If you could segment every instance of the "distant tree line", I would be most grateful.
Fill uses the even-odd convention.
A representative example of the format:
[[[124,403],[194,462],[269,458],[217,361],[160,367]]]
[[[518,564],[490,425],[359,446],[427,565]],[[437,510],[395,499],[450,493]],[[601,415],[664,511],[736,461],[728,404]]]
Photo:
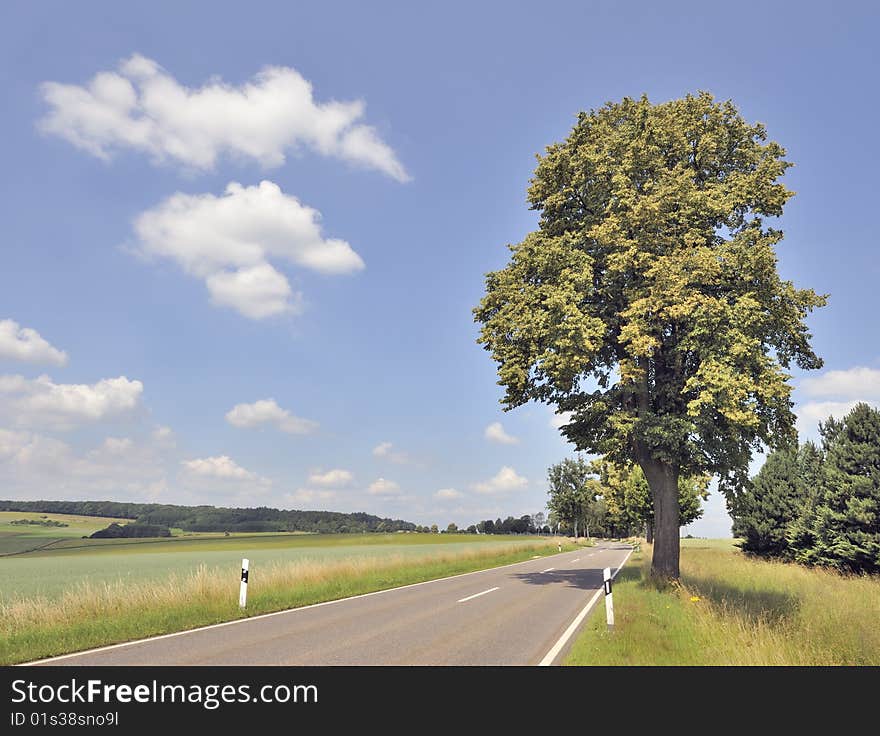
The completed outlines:
[[[247,508],[226,508],[210,506],[190,506],[102,501],[8,501],[0,501],[0,511],[51,513],[131,519],[139,526],[154,525],[168,528],[173,527],[193,532],[292,532],[345,533],[415,531],[417,526],[410,522],[379,517],[364,513],[347,513],[324,511],[281,510],[267,507]]]
[[[792,561],[812,566],[824,566],[851,573],[880,573],[880,411],[860,402],[840,422],[832,418],[820,425],[821,444],[806,442],[799,446],[772,452],[747,489],[737,494],[730,505],[734,536],[743,538],[742,549],[750,554]]]
[[[475,532],[483,534],[531,534],[544,532],[544,529],[539,529],[535,524],[531,515],[524,515],[518,518],[511,516],[507,516],[503,521],[500,517],[493,521],[489,519],[478,522],[474,527]],[[549,534],[549,526],[546,530]]]
[[[90,535],[90,538],[140,538],[171,537],[171,530],[166,526],[151,524],[145,524],[137,523],[121,525],[117,523],[112,523],[107,527],[97,531]]]
[[[55,520],[43,519],[34,520],[32,519],[20,519],[9,522],[12,525],[27,525],[47,527],[67,527],[70,526],[66,523]]]

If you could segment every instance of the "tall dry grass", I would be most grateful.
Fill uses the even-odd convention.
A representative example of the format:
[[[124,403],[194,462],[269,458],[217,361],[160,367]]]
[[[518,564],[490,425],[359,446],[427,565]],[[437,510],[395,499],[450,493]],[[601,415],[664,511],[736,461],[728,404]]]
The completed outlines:
[[[660,590],[649,581],[651,546],[644,545],[619,576],[614,589],[616,625],[614,632],[607,632],[602,614],[596,614],[574,646],[567,660],[569,664],[642,665],[880,665],[880,577],[846,576],[827,570],[806,568],[795,564],[750,558],[737,550],[721,546],[683,547],[681,558],[681,586]]]
[[[794,564],[750,558],[741,553],[716,550],[695,550],[682,555],[682,602],[686,603],[702,633],[715,644],[721,645],[724,664],[793,665],[839,665],[880,664],[880,580],[875,576],[845,576],[829,570],[808,568]]]

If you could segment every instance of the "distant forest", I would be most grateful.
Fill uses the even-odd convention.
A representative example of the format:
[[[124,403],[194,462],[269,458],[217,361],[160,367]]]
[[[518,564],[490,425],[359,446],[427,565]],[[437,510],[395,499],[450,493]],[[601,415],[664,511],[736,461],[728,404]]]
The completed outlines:
[[[379,517],[364,513],[346,513],[323,511],[282,510],[264,507],[250,508],[226,508],[210,506],[187,506],[100,501],[8,501],[0,501],[0,511],[67,514],[125,519],[131,519],[134,524],[174,528],[195,532],[289,532],[293,531],[327,533],[416,531],[416,525],[405,521]]]

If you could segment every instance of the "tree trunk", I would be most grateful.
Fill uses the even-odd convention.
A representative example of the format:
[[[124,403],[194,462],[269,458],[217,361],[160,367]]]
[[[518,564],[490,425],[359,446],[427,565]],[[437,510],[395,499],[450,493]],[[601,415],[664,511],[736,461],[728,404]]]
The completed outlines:
[[[574,521],[574,536],[576,540],[578,537],[578,523],[576,518]]]
[[[654,541],[651,574],[655,579],[670,581],[680,578],[679,560],[680,552],[680,520],[678,494],[678,468],[651,458],[640,462],[652,495],[654,508]]]
[[[646,522],[646,542],[649,544],[653,544],[654,538],[654,534],[653,523],[649,521],[650,522]]]

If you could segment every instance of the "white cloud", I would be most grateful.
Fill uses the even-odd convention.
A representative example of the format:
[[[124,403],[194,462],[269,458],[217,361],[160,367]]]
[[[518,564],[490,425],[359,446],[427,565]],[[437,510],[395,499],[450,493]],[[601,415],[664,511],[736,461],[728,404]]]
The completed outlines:
[[[487,426],[484,432],[485,438],[490,441],[501,444],[506,444],[510,445],[519,443],[519,439],[507,433],[500,422],[494,422]]]
[[[410,458],[405,452],[394,450],[394,445],[390,442],[382,442],[373,449],[372,453],[375,457],[387,459],[396,464],[405,464],[409,462]]]
[[[839,399],[867,400],[871,399],[880,400],[880,370],[866,367],[854,367],[846,370],[832,370],[815,377],[804,378],[800,383],[799,387],[806,395],[816,397],[832,397]]]
[[[28,431],[0,430],[0,483],[9,497],[22,498],[84,498],[111,497],[117,500],[125,500],[133,496],[135,501],[154,497],[158,488],[166,486],[166,459],[163,448],[148,441],[140,444],[127,437],[108,437],[95,448],[79,452],[66,443],[54,438]]]
[[[809,402],[799,405],[795,411],[797,418],[796,426],[800,435],[805,438],[818,438],[818,426],[820,422],[826,422],[831,415],[838,420],[842,419],[858,402],[856,399],[849,401],[839,401]]]
[[[97,421],[132,410],[139,404],[144,385],[139,380],[130,380],[123,376],[99,381],[94,384],[55,384],[46,374],[31,380],[18,375],[0,376],[0,414],[7,416],[18,426],[45,427],[60,430],[70,429],[80,424]]]
[[[802,379],[799,385],[799,391],[809,397],[815,397],[825,400],[812,400],[801,403],[796,409],[798,431],[803,437],[818,439],[818,423],[826,421],[831,415],[840,420],[859,402],[874,404],[880,403],[880,370],[859,366],[844,370],[831,370],[817,376]]]
[[[241,467],[226,455],[189,460],[182,463],[187,472],[197,476],[227,480],[260,480],[259,476]]]
[[[0,320],[0,359],[7,359],[31,363],[42,364],[47,363],[62,366],[67,363],[68,357],[65,352],[54,347],[48,342],[35,330],[31,328],[22,327],[16,322],[10,319]]]
[[[270,260],[278,259],[327,275],[347,274],[364,269],[364,262],[345,240],[322,237],[319,211],[300,203],[295,197],[284,194],[276,183],[264,180],[259,185],[246,187],[232,181],[222,195],[176,193],[136,218],[134,225],[142,255],[168,258],[176,262],[184,271],[204,281],[215,304],[234,308],[250,319],[260,319],[286,312],[297,313],[302,310],[302,294],[293,292],[286,276],[271,265]]]
[[[228,422],[234,426],[241,428],[252,428],[264,424],[270,424],[287,433],[294,434],[307,434],[313,432],[319,426],[316,422],[294,416],[287,410],[280,407],[272,398],[257,401],[250,404],[238,404],[225,415]]]
[[[175,442],[174,432],[172,431],[170,427],[164,426],[158,426],[153,430],[152,435],[153,440],[162,445],[169,446],[174,446]]]
[[[399,495],[399,486],[396,482],[382,478],[379,478],[369,485],[368,492],[371,495],[386,496],[394,496]]]
[[[477,483],[473,485],[473,489],[479,493],[486,494],[500,494],[523,488],[528,485],[528,480],[524,477],[518,475],[513,468],[504,465],[495,476],[486,481]]]
[[[350,471],[342,469],[334,469],[324,473],[318,472],[311,473],[308,479],[308,484],[324,487],[335,487],[344,486],[352,482],[354,476]]]
[[[337,492],[330,490],[318,490],[306,488],[300,488],[295,491],[284,496],[284,500],[295,505],[298,504],[312,504],[318,502],[325,502],[336,498]]]
[[[315,103],[311,84],[292,67],[265,67],[248,83],[236,87],[214,78],[198,89],[183,86],[154,61],[136,54],[120,64],[118,71],[97,73],[86,86],[48,82],[41,86],[42,97],[51,109],[38,125],[44,130],[105,161],[118,149],[131,149],[148,154],[156,162],[174,161],[190,169],[212,169],[220,156],[226,154],[241,159],[254,159],[266,168],[284,165],[288,154],[304,147],[321,154],[380,171],[401,182],[410,178],[392,149],[380,139],[375,129],[360,122],[366,109],[363,101]]]
[[[549,422],[551,427],[558,429],[570,422],[573,417],[573,412],[567,412],[553,413],[551,416]]]
[[[294,294],[286,277],[267,262],[256,266],[230,271],[217,272],[206,277],[205,282],[214,305],[229,307],[237,310],[246,317],[257,320],[288,312],[295,315],[302,313],[302,295],[298,292]]]
[[[434,497],[439,500],[453,500],[461,498],[463,495],[462,493],[453,488],[443,488],[434,493]]]

